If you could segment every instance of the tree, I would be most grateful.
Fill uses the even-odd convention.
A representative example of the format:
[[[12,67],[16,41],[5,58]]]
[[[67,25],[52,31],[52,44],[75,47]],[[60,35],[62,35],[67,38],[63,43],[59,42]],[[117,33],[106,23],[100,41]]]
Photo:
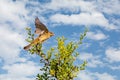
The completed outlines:
[[[36,54],[41,57],[40,62],[41,63],[43,63],[43,67],[39,70],[43,71],[43,74],[38,74],[36,78],[36,80],[73,80],[77,75],[80,70],[84,70],[87,63],[85,60],[82,64],[81,64],[78,66],[73,63],[75,62],[77,57],[79,54],[76,49],[80,47],[78,46],[82,44],[82,41],[86,35],[86,33],[89,31],[86,29],[83,34],[80,35],[80,39],[77,42],[71,41],[67,43],[65,42],[67,39],[63,37],[58,37],[57,40],[57,47],[50,47],[50,49],[46,52],[48,53],[44,53],[44,51],[42,49],[42,44],[38,43],[40,44],[34,45],[28,50],[30,54]],[[28,33],[28,38],[25,40],[30,43],[31,42],[34,40],[34,34],[31,33],[31,28],[26,28],[26,29]]]

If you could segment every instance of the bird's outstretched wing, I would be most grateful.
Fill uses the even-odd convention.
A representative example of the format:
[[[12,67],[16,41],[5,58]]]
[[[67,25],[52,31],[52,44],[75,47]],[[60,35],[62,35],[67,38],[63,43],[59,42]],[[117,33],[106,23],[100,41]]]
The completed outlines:
[[[40,35],[44,33],[44,32],[48,32],[48,30],[46,26],[40,21],[38,17],[36,17],[35,22],[35,24],[36,28],[35,33]]]

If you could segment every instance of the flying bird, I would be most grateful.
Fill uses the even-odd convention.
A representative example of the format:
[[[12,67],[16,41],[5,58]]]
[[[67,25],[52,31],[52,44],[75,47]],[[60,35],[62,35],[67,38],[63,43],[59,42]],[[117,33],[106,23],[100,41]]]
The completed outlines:
[[[39,35],[38,37],[33,40],[30,44],[24,47],[25,50],[29,50],[32,45],[37,45],[38,43],[42,43],[46,40],[53,36],[55,34],[53,32],[49,32],[49,31],[45,25],[40,21],[38,17],[36,17],[35,20],[35,24],[36,28],[35,33]]]

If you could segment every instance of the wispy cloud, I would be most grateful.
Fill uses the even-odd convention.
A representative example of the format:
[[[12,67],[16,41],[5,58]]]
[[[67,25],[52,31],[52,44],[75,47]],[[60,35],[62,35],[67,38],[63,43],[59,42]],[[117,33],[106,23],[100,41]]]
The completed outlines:
[[[116,66],[108,66],[113,70],[120,70],[120,65]]]
[[[19,28],[19,30],[24,28],[25,25],[26,27],[26,22],[24,18],[27,16],[28,12],[25,7],[25,3],[22,1],[15,2],[6,0],[7,1],[0,1],[0,8],[1,12],[0,15],[0,19],[1,23],[0,21],[1,24],[6,24],[11,23],[9,25],[13,26],[9,28],[13,28],[18,30]]]
[[[48,9],[54,10],[57,11],[64,9],[66,9],[66,11],[69,11],[73,13],[79,11],[88,11],[89,13],[89,11],[93,12],[95,8],[95,5],[94,7],[93,3],[85,1],[75,0],[64,1],[58,0],[51,0],[51,2],[46,4],[45,3],[45,8]]]
[[[93,72],[95,73],[91,72],[87,71],[89,72],[85,71],[87,72],[82,71],[84,72],[79,73],[78,77],[79,79],[77,80],[81,79],[79,80],[116,80],[116,76],[114,76],[108,73],[103,73]]]
[[[77,25],[83,25],[90,26],[94,25],[98,26],[103,27],[106,29],[110,30],[113,29],[117,29],[117,27],[115,25],[111,24],[109,24],[109,22],[104,16],[104,15],[98,12],[90,13],[83,13],[85,12],[78,14],[67,15],[61,14],[56,14],[50,17],[50,20],[56,23],[70,24]]]
[[[22,2],[16,2],[16,5],[14,2],[10,1],[6,1],[8,0],[4,1],[0,1],[0,9],[2,10],[0,14],[0,18],[1,16],[0,21],[1,21],[0,24],[0,34],[1,38],[0,45],[1,43],[0,49],[1,53],[0,54],[1,58],[6,62],[4,63],[13,63],[21,59],[19,56],[21,49],[25,44],[24,35],[23,36],[24,32],[23,31],[24,27],[28,24],[24,21],[26,20],[23,20],[21,16],[26,15],[27,15],[27,10],[25,8],[25,3],[22,4]],[[11,55],[13,56],[10,56]]]
[[[106,49],[105,53],[108,61],[111,62],[120,62],[120,55],[119,57],[120,53],[120,49],[119,48],[115,48],[111,47],[111,48]]]
[[[97,7],[98,10],[107,14],[111,14],[109,15],[113,14],[118,15],[120,14],[120,10],[119,6],[120,2],[119,0],[114,0],[116,1],[112,0],[106,1],[105,0],[101,0],[97,1],[93,0],[94,4],[98,6]],[[111,7],[111,5],[112,5],[112,6]]]
[[[89,32],[88,31],[87,36],[88,39],[97,40],[103,40],[108,38],[108,36],[101,32]]]
[[[6,65],[2,67],[2,69],[7,71],[7,74],[1,74],[0,77],[1,80],[23,80],[21,79],[28,80],[32,80],[32,77],[35,78],[34,74],[35,75],[36,73],[36,76],[39,71],[39,67],[40,68],[38,65],[33,62],[29,61],[28,61],[24,63],[18,63],[10,65]]]
[[[100,56],[96,56],[91,53],[82,53],[79,57],[79,59],[84,61],[84,60],[88,61],[88,62],[87,66],[90,67],[94,68],[100,66],[98,67],[104,66],[104,63],[100,60]]]

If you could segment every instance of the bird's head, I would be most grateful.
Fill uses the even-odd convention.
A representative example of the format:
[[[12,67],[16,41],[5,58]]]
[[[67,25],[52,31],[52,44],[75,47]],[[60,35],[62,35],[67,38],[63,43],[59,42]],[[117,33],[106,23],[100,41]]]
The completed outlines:
[[[53,32],[49,32],[50,37],[51,36],[54,36],[54,33]]]

